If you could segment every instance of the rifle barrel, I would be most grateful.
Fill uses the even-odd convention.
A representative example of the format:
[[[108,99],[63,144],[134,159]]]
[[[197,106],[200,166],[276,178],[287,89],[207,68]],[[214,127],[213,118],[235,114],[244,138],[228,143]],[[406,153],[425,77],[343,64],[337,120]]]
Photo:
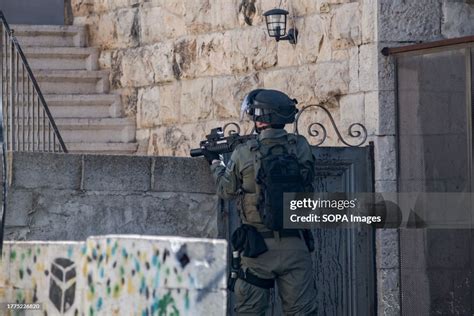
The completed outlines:
[[[190,152],[191,157],[198,157],[203,155],[203,152],[201,148],[197,148],[195,149],[191,149]]]

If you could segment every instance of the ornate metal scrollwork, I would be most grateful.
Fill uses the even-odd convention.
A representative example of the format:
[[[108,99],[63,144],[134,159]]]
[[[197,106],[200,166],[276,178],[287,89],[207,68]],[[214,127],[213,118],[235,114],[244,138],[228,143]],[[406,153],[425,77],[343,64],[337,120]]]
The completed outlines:
[[[239,124],[235,122],[231,122],[226,124],[225,124],[222,129],[222,130],[225,136],[226,132],[226,130],[231,126],[233,126],[237,129],[230,129],[227,134],[228,135],[230,135],[236,133],[240,134],[241,128]]]
[[[317,122],[310,124],[307,129],[309,135],[313,137],[317,137],[320,135],[320,131],[316,128],[320,128],[322,136],[320,141],[315,144],[314,145],[314,146],[318,146],[322,144],[326,140],[327,136],[327,133],[326,128],[320,123]],[[294,124],[294,132],[299,135],[299,132],[297,126],[297,119]]]
[[[360,123],[352,123],[348,129],[348,136],[355,139],[361,139],[357,143],[351,144],[344,138],[338,128],[332,115],[328,109],[322,105],[318,104],[312,104],[303,107],[297,114],[294,124],[294,134],[300,134],[299,127],[301,115],[309,108],[317,108],[322,110],[327,115],[338,138],[344,145],[351,147],[360,147],[366,142],[368,135],[366,127]],[[312,122],[307,128],[307,132],[310,137],[318,138],[318,141],[312,146],[320,146],[327,140],[328,134],[327,129],[321,122]],[[241,126],[236,122],[229,122],[222,127],[224,135],[229,135],[241,132]],[[251,134],[254,130],[253,128]]]
[[[308,105],[302,108],[297,115],[294,124],[294,133],[299,134],[299,130],[298,126],[300,117],[307,109],[315,107],[323,110],[327,114],[334,129],[340,141],[346,145],[350,147],[360,147],[366,142],[367,138],[367,130],[363,124],[359,123],[354,123],[350,125],[348,131],[348,135],[353,138],[363,138],[358,143],[354,144],[347,142],[341,134],[335,122],[333,117],[327,108],[319,104],[311,104],[313,105]],[[313,146],[318,146],[324,143],[327,138],[327,130],[320,122],[316,122],[309,125],[307,129],[308,135],[313,137],[317,137],[321,135],[321,139]]]

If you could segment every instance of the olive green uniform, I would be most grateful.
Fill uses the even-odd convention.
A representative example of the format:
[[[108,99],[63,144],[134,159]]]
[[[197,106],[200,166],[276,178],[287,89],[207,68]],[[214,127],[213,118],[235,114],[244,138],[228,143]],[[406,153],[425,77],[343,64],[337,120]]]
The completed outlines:
[[[242,268],[261,278],[267,279],[275,278],[283,306],[283,310],[286,315],[314,315],[316,307],[315,302],[316,295],[315,291],[311,257],[304,240],[297,237],[285,237],[279,238],[277,234],[274,238],[266,238],[265,242],[269,250],[256,258],[242,257]],[[269,231],[262,223],[257,207],[257,201],[254,160],[256,155],[248,143],[237,147],[233,153],[226,167],[222,164],[215,163],[210,167],[216,180],[218,195],[224,199],[238,198],[238,205],[242,222],[256,227],[259,232]],[[239,278],[235,286],[236,303],[235,310],[241,315],[263,315],[269,306],[269,290],[255,286]],[[314,175],[314,158],[307,140],[302,136],[291,136],[295,140],[294,149],[301,167],[303,177],[311,183]],[[283,144],[287,148],[290,136],[284,129],[270,129],[263,130],[257,138],[262,145],[269,146],[276,144]]]

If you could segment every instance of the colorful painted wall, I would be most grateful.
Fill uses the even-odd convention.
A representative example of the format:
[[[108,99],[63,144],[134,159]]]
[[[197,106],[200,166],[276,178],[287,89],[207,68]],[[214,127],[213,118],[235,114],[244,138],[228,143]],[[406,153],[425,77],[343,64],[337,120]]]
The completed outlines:
[[[42,311],[28,311],[24,314],[15,313],[2,307],[1,315],[88,315],[140,315],[225,315],[226,307],[226,252],[227,246],[225,240],[123,235],[110,235],[89,238],[84,242],[5,242],[0,267],[0,303],[42,303]]]

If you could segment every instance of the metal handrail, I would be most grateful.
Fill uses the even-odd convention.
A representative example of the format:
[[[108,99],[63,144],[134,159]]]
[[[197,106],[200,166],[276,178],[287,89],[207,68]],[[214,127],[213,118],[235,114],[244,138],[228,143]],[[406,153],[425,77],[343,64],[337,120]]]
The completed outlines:
[[[49,109],[39,86],[13,30],[9,26],[2,11],[0,9],[0,27],[4,30],[0,34],[0,52],[1,92],[1,106],[3,113],[3,120],[4,140],[9,151],[50,152],[68,152],[64,142]]]

